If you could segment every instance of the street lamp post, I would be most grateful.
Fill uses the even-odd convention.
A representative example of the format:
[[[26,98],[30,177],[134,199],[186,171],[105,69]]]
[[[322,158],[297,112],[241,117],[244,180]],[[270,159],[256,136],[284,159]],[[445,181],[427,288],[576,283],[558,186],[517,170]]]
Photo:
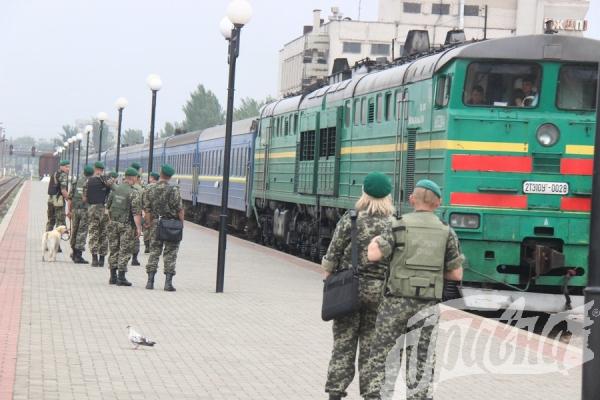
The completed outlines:
[[[252,9],[247,0],[232,0],[227,9],[227,16],[222,19],[220,25],[221,34],[229,41],[228,58],[229,68],[225,142],[223,162],[223,175],[221,209],[220,220],[218,254],[216,289],[216,293],[222,293],[224,284],[225,258],[227,231],[228,207],[229,176],[230,170],[230,159],[232,136],[232,127],[235,81],[235,72],[236,62],[239,52],[241,29],[250,19],[252,15]]]
[[[76,165],[77,176],[79,176],[79,172],[81,155],[81,142],[83,138],[83,137],[82,133],[78,132],[76,136],[77,144],[77,167]]]
[[[75,146],[74,144],[76,140],[76,136],[74,136],[70,138],[69,137],[68,141],[70,145],[71,155],[71,160],[70,158],[71,165],[70,172],[71,178],[71,182],[72,182],[75,175]]]
[[[88,163],[89,147],[89,138],[90,134],[93,130],[93,126],[91,125],[86,125],[85,129],[86,137],[86,148],[85,165],[89,164]]]
[[[120,145],[121,139],[121,135],[122,117],[123,109],[128,105],[128,101],[123,97],[121,97],[116,100],[116,105],[119,113],[118,118],[118,130],[117,137],[116,160],[116,167],[115,171],[118,173],[119,169],[120,151],[121,143]]]
[[[600,269],[600,220],[600,96],[600,72],[599,70],[596,95],[596,118],[595,145],[593,161],[592,195],[591,204],[588,266],[588,282],[584,292],[584,304],[591,304],[591,307],[586,307],[585,319],[592,322],[590,326],[587,346],[589,350],[593,351],[593,358],[584,363],[582,369],[582,400],[595,400],[600,398],[600,381],[597,376],[600,369]],[[589,325],[584,322],[584,326]]]
[[[152,97],[151,118],[150,129],[149,156],[147,174],[148,172],[148,183],[153,166],[154,135],[155,124],[155,120],[156,100],[157,93],[162,87],[162,82],[159,76],[155,74],[150,74],[147,78],[146,82],[152,92]]]
[[[103,128],[104,122],[107,118],[107,114],[105,112],[101,112],[99,113],[98,113],[97,117],[100,123],[99,132],[99,136],[98,157],[98,161],[101,161],[102,143]]]

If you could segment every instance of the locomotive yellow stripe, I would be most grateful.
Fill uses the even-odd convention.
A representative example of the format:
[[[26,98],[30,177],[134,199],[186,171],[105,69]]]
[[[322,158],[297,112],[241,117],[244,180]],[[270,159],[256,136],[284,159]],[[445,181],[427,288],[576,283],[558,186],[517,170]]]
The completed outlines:
[[[222,176],[200,176],[197,178],[201,181],[222,181]],[[234,177],[230,176],[229,180],[231,181],[229,182],[241,183],[245,183],[247,178],[243,177]],[[175,179],[185,179],[189,180],[193,179],[193,175],[176,175],[172,177]]]
[[[580,145],[566,145],[566,153],[568,154],[583,155],[593,155],[594,153],[594,146]]]
[[[271,159],[286,158],[295,158],[296,156],[296,152],[294,151],[290,151],[292,152],[274,152],[269,154],[269,158]],[[263,159],[264,157],[264,152],[262,151],[258,153],[256,153],[255,158],[259,159]]]

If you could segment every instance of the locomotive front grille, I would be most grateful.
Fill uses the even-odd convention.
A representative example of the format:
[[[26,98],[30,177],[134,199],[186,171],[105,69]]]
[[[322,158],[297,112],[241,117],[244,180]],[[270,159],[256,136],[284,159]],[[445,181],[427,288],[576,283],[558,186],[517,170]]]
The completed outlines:
[[[533,172],[550,173],[560,173],[561,156],[560,154],[534,153],[533,156]]]

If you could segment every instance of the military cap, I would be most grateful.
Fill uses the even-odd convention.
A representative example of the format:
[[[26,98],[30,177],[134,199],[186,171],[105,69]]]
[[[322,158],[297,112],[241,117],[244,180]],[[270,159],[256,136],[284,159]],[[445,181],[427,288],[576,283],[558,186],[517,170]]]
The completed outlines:
[[[86,165],[83,171],[85,176],[89,176],[93,175],[94,171],[93,167],[90,165]]]
[[[111,171],[109,174],[110,177],[113,178],[118,178],[118,173],[115,171]]]
[[[161,173],[165,175],[166,176],[170,177],[175,174],[175,170],[172,166],[168,164],[165,164],[161,166]]]
[[[61,160],[60,161],[60,166],[65,166],[70,165],[70,161],[65,159]]]
[[[417,182],[415,186],[429,190],[435,194],[438,198],[441,198],[441,190],[439,186],[434,182],[432,180],[426,179],[422,179]]]
[[[383,173],[379,172],[370,172],[365,178],[363,184],[363,191],[367,194],[375,198],[383,198],[390,194],[392,189],[391,181],[388,176]]]
[[[140,163],[136,162],[134,162],[129,166],[135,169],[137,171],[139,171],[141,167]]]
[[[138,172],[135,168],[131,167],[128,167],[125,172],[125,176],[133,176],[137,177],[138,176]]]
[[[97,161],[94,163],[94,167],[100,169],[104,169],[105,167],[104,163],[101,161]]]
[[[157,180],[161,179],[160,178],[160,174],[156,172],[152,172],[151,171],[150,176]]]

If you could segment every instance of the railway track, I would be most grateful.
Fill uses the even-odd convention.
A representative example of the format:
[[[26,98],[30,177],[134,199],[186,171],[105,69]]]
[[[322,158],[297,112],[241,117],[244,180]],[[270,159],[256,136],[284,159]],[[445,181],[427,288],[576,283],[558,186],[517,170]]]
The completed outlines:
[[[6,177],[0,181],[0,205],[3,205],[15,188],[21,183],[22,179],[18,177]]]

